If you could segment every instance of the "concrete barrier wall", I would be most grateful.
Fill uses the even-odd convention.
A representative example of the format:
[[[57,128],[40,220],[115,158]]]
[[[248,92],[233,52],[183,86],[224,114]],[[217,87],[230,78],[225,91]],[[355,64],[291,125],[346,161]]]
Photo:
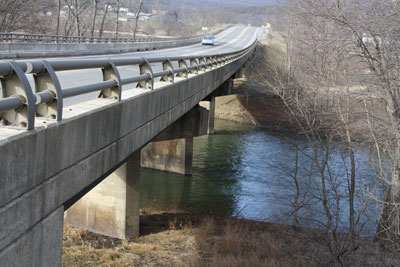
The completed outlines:
[[[80,56],[124,53],[140,51],[154,50],[166,48],[170,48],[190,45],[201,42],[202,37],[195,37],[185,40],[173,39],[166,41],[143,42],[133,43],[115,43],[93,44],[79,43],[81,44],[72,43],[68,44],[36,43],[0,43],[0,59],[32,58],[53,57],[76,56]],[[229,25],[211,32],[213,34],[217,34],[225,30],[231,26]]]
[[[30,253],[29,248],[21,245],[27,232],[36,227],[47,217],[55,212],[85,188],[92,187],[94,182],[99,181],[116,169],[131,155],[149,142],[161,132],[191,109],[233,75],[247,61],[249,54],[220,68],[196,75],[190,75],[189,79],[177,78],[176,83],[125,100],[101,107],[68,119],[16,135],[0,142],[0,266],[5,265],[10,254],[9,247],[22,247],[20,255]],[[97,99],[84,104],[98,107],[100,103],[109,103],[109,100]]]
[[[201,37],[187,40],[166,41],[160,42],[133,43],[135,44],[118,43],[110,44],[62,44],[18,43],[0,43],[0,59],[25,58],[51,57],[95,55],[104,54],[123,53],[140,51],[155,50],[165,48],[169,48],[189,45],[201,42]]]

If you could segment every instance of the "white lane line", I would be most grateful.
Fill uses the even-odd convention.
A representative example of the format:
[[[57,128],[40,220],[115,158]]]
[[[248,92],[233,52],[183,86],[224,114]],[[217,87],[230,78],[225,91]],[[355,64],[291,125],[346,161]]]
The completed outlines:
[[[198,52],[199,53],[203,53],[218,50],[227,46],[231,45],[233,43],[238,41],[250,28],[245,28],[245,29],[241,31],[241,32],[236,38],[225,44],[224,45],[212,48],[203,50]],[[188,56],[191,54],[185,54],[182,56]]]
[[[260,29],[261,28],[257,28],[257,29],[254,33],[252,38],[250,40],[246,46],[247,47],[254,42],[255,39],[257,39],[256,36],[257,36]]]
[[[182,48],[191,48],[189,49],[190,51],[192,47],[197,46],[201,46],[200,44],[196,43],[197,44],[186,45],[188,46],[176,47],[163,49],[155,50],[158,52],[167,52],[175,50],[181,51]],[[236,26],[230,28],[216,35],[216,39],[218,40],[224,38],[235,30],[239,28],[240,27]],[[131,52],[119,54],[120,55],[138,54],[143,53],[147,53],[150,51],[139,51],[135,52]]]

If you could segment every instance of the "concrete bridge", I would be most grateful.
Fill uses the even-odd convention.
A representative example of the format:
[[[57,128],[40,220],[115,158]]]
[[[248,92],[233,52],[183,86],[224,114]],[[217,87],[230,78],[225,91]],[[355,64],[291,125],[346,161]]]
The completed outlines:
[[[222,33],[215,48],[192,47],[190,57],[182,47],[169,52],[161,50],[150,55],[136,54],[112,58],[91,57],[87,58],[0,62],[0,76],[3,96],[0,100],[0,117],[2,125],[0,129],[0,266],[61,266],[63,224],[65,223],[109,236],[125,239],[137,237],[139,229],[140,166],[185,174],[191,174],[193,137],[213,132],[215,96],[230,93],[232,79],[240,75],[243,67],[254,54],[258,32],[256,28],[237,27]],[[209,101],[208,110],[199,106],[200,101]],[[83,79],[77,87],[73,85],[83,74]],[[98,75],[98,82],[91,76],[95,71]],[[61,77],[71,79],[65,83]]]

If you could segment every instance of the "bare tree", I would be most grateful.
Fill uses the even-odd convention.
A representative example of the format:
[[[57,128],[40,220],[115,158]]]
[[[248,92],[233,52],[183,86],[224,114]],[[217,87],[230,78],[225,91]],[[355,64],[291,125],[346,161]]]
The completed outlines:
[[[348,53],[354,45],[350,40],[348,31],[335,28],[335,23],[317,15],[317,11],[309,8],[310,1],[297,1],[287,8],[287,28],[285,32],[285,45],[278,47],[282,54],[275,55],[279,60],[274,60],[273,55],[260,59],[262,67],[258,68],[260,80],[277,94],[287,109],[289,115],[296,123],[298,132],[307,144],[307,149],[299,149],[299,153],[310,160],[313,164],[308,173],[313,177],[314,186],[308,196],[315,203],[314,212],[319,216],[302,217],[298,212],[298,203],[294,205],[295,223],[309,221],[308,225],[315,223],[317,227],[324,229],[325,236],[324,243],[332,253],[332,259],[321,259],[323,265],[335,262],[340,265],[344,264],[345,255],[358,248],[357,238],[364,227],[365,221],[363,217],[369,205],[368,201],[357,202],[361,197],[362,178],[356,171],[357,156],[354,151],[357,146],[355,139],[360,136],[357,126],[365,117],[365,109],[357,103],[358,99],[352,92],[353,85],[359,85],[361,80],[353,75],[359,64],[354,54]],[[267,47],[266,54],[278,51],[273,47]],[[296,190],[302,187],[296,179],[293,184]],[[297,177],[300,169],[296,167],[291,177]],[[280,66],[274,65],[275,61],[279,61]],[[349,211],[345,215],[342,211]]]
[[[133,31],[133,38],[135,38],[137,33],[138,27],[138,23],[139,17],[143,4],[143,0],[140,0],[138,8],[136,14],[135,19],[135,23]]]
[[[41,5],[36,4],[34,0],[2,0],[0,6],[0,31],[5,32],[16,31],[14,30],[25,29],[35,25],[29,25],[33,20],[39,18],[36,16],[32,16],[32,14],[40,14]]]
[[[95,26],[96,24],[97,12],[99,0],[93,0],[93,17],[91,29],[91,37],[95,36],[94,35]]]
[[[56,31],[56,35],[59,35],[59,31],[60,25],[61,14],[62,0],[58,0],[57,13],[57,18]]]
[[[78,2],[77,0],[73,0],[75,2],[72,2],[72,0],[66,0],[65,0],[67,4],[69,11],[70,15],[71,13],[75,21],[76,31],[77,31],[76,35],[81,36],[81,29],[79,11],[80,7],[79,7]]]
[[[356,56],[363,73],[362,81],[375,98],[381,99],[385,106],[386,114],[383,118],[385,125],[385,130],[388,134],[385,142],[379,142],[382,151],[389,151],[386,155],[391,164],[391,172],[386,174],[385,182],[386,198],[381,200],[384,205],[377,233],[379,238],[386,240],[394,249],[400,249],[400,119],[400,66],[398,60],[400,56],[400,46],[398,40],[398,28],[400,9],[399,1],[384,0],[354,1],[332,1],[326,0],[324,1],[307,1],[308,15],[313,19],[317,18],[333,25],[337,31],[344,31],[352,44],[346,52]]]
[[[116,10],[116,28],[115,37],[118,37],[119,29],[119,23],[120,7],[120,0],[116,0],[117,7]]]
[[[99,37],[102,37],[104,28],[105,21],[111,4],[107,1],[105,5],[102,19],[100,28],[99,33]]]
[[[78,36],[81,36],[81,29],[80,20],[80,16],[79,12],[80,8],[78,4],[78,0],[75,0],[75,15],[74,13],[76,20],[76,24],[77,32]]]

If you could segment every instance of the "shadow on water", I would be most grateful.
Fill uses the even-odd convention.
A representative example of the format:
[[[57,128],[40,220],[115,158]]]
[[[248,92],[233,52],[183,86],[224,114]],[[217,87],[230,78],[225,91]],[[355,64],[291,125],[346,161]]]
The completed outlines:
[[[187,176],[146,169],[142,171],[141,198],[141,204],[142,208],[150,207],[158,209],[164,209],[173,208],[202,213],[216,213],[222,215],[234,215],[249,219],[276,222],[291,223],[290,216],[284,217],[290,212],[294,189],[288,177],[288,173],[293,169],[294,149],[291,138],[284,137],[276,133],[245,126],[235,123],[216,120],[216,134],[194,138],[193,176]],[[318,222],[322,210],[318,203],[309,202],[309,206],[313,209],[303,211],[303,215],[312,216]],[[317,196],[320,189],[317,183],[310,183],[309,175],[304,175],[300,179],[305,188],[311,188]],[[361,174],[369,172],[364,157],[360,156],[357,164]],[[336,169],[337,179],[344,179],[345,174],[339,165]],[[332,158],[333,165],[342,160],[340,150]],[[366,233],[374,232],[375,226],[373,221],[367,228]],[[346,224],[346,206],[344,205],[342,210],[343,214],[343,223]],[[303,167],[310,163],[305,157],[300,160]],[[376,214],[367,215],[373,218]],[[362,151],[357,154],[362,155]]]
[[[217,213],[223,215],[230,215],[234,213],[240,189],[237,184],[238,180],[238,174],[242,159],[243,143],[239,141],[242,135],[250,129],[247,127],[242,127],[235,124],[226,125],[224,122],[220,122],[221,128],[217,127],[218,133],[214,135],[195,138],[194,147],[193,172],[193,176],[185,176],[177,174],[146,169],[142,171],[141,199],[142,207],[153,207],[163,209],[174,207],[191,211],[198,211],[210,213]],[[239,130],[235,136],[231,134],[233,129]]]

